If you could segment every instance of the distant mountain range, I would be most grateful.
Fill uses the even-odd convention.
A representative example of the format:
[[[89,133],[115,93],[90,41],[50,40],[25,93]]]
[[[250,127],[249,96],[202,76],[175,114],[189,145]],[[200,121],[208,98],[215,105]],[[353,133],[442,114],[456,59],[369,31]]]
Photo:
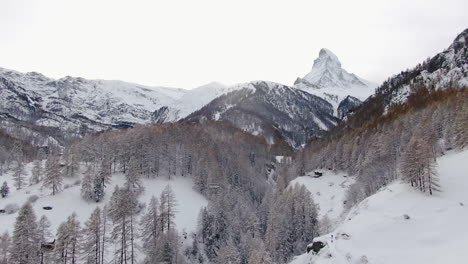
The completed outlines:
[[[284,138],[292,145],[297,147],[305,143],[309,138],[317,136],[334,126],[347,114],[360,105],[361,101],[371,94],[375,85],[345,71],[338,59],[330,50],[322,49],[311,70],[305,77],[296,81],[294,87],[265,81],[258,81],[230,86],[214,82],[191,90],[177,88],[153,87],[113,80],[92,80],[69,76],[59,79],[52,79],[35,72],[23,73],[0,68],[0,127],[16,137],[31,139],[35,145],[62,145],[68,140],[92,132],[116,128],[132,127],[137,124],[162,123],[162,122],[216,120],[229,122],[248,132],[266,137],[272,143],[278,138]]]

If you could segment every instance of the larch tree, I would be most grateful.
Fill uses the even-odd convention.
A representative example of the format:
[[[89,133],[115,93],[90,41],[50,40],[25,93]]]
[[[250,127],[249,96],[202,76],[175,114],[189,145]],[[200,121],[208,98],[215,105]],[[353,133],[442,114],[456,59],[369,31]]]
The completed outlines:
[[[38,232],[39,238],[41,243],[44,243],[51,242],[52,234],[50,229],[51,225],[51,224],[48,218],[44,215],[43,215],[38,222]]]
[[[128,169],[125,175],[126,176],[126,180],[125,187],[129,190],[137,194],[142,192],[143,190],[143,186],[141,182],[141,174],[139,168],[139,164],[137,160],[133,157],[131,157],[129,162]]]
[[[410,141],[403,155],[400,169],[403,179],[414,187],[415,187],[424,192],[428,191],[432,195],[434,191],[440,191],[440,187],[437,172],[435,168],[435,159],[431,150],[431,147],[422,139],[420,135],[415,134]]]
[[[38,222],[38,232],[39,240],[41,244],[49,243],[51,242],[52,234],[50,230],[51,224],[47,217],[43,215]],[[39,263],[48,263],[51,261],[49,252],[48,252],[41,247],[40,258],[41,256],[41,262]]]
[[[176,208],[177,206],[177,202],[175,194],[172,189],[169,185],[167,185],[160,195],[160,210],[159,208],[161,223],[161,229],[163,232],[167,232],[172,229],[175,228],[175,222],[174,222],[177,210]]]
[[[158,207],[159,203],[156,197],[152,196],[146,212],[142,216],[140,222],[141,237],[143,244],[143,248],[146,254],[146,262],[151,264],[151,261],[156,259],[157,249],[159,245],[159,241],[161,234],[161,230],[159,218],[160,217]]]
[[[45,173],[43,181],[43,186],[52,190],[52,195],[54,195],[59,192],[62,188],[63,178],[59,162],[59,157],[55,156],[52,156],[47,159],[45,169]]]
[[[130,192],[126,189],[120,189],[117,185],[111,197],[109,209],[109,215],[113,223],[112,238],[116,246],[115,257],[117,263],[122,264],[133,263],[135,262],[134,241],[135,236],[134,223],[134,216],[138,202],[136,196],[133,192]]]
[[[0,264],[8,264],[10,260],[10,250],[12,242],[11,238],[8,232],[6,230],[0,237]]]
[[[57,231],[57,236],[55,244],[55,251],[54,249],[55,257],[55,261],[58,263],[69,263],[74,264],[78,263],[79,251],[79,242],[81,239],[81,232],[80,223],[77,218],[77,216],[74,212],[72,215],[67,218],[67,221],[63,222],[59,227]]]
[[[29,180],[30,185],[38,184],[41,180],[43,172],[42,163],[42,161],[40,160],[35,160],[33,164],[33,167],[31,172],[31,176]]]
[[[74,153],[75,151],[73,148],[66,151],[64,157],[65,164],[64,169],[64,175],[67,177],[74,177],[78,173],[80,166],[79,161],[76,154]]]
[[[11,255],[10,257],[11,263],[18,264],[35,264],[39,263],[40,249],[40,243],[38,233],[38,228],[36,218],[36,216],[30,203],[25,203],[20,210],[16,219],[13,233],[12,242]]]
[[[81,188],[80,193],[81,191],[81,196],[84,200],[89,201],[95,200],[94,197],[94,178],[93,171],[91,166],[88,166],[83,176],[82,182],[81,184]]]
[[[13,175],[14,185],[18,190],[23,188],[26,184],[27,180],[25,170],[24,164],[22,160],[20,159],[15,163],[15,167],[13,169]]]
[[[98,206],[93,212],[85,223],[85,225],[82,231],[83,236],[81,241],[82,257],[82,261],[86,264],[101,264],[102,258],[101,252],[102,246],[102,232],[103,234],[102,225],[102,220],[101,218],[102,214],[101,210]]]
[[[249,256],[248,261],[249,264],[272,264],[274,263],[264,244],[262,240],[255,240],[252,246],[252,249]]]

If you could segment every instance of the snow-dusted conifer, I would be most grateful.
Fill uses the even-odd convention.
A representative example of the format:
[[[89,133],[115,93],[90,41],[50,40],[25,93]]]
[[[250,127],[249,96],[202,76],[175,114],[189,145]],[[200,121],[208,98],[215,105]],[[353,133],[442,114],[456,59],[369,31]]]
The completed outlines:
[[[84,174],[81,185],[81,195],[83,199],[87,201],[91,201],[94,200],[94,181],[92,171],[92,167],[88,166]]]
[[[252,245],[252,249],[249,256],[248,261],[249,264],[272,264],[274,263],[265,247],[264,243],[260,240],[256,240]]]
[[[113,223],[112,238],[116,246],[115,257],[118,263],[122,264],[135,260],[134,247],[134,219],[135,209],[138,205],[136,195],[126,189],[120,189],[117,185],[112,195],[109,210],[109,215]]]
[[[11,242],[12,244],[11,238],[8,232],[6,231],[1,235],[0,240],[0,264],[8,264],[9,262],[10,256],[10,252]]]
[[[14,185],[18,190],[23,188],[26,184],[26,176],[25,171],[24,164],[22,160],[18,160],[16,163],[14,168],[13,169],[13,175]]]
[[[420,135],[416,134],[412,138],[409,143],[403,156],[400,168],[403,179],[415,187],[424,192],[427,191],[432,195],[434,191],[440,191],[440,186],[438,182],[438,177],[435,168],[435,160],[430,146],[422,139]]]
[[[52,236],[51,229],[50,231],[51,224],[48,218],[44,215],[40,218],[40,219],[38,223],[38,232],[39,238],[41,243],[51,242]]]
[[[99,178],[95,177],[94,180],[93,188],[92,193],[93,200],[96,202],[100,202],[104,197],[105,194],[104,189],[104,183]]]
[[[42,166],[42,161],[40,160],[35,160],[33,164],[33,167],[31,172],[31,176],[29,180],[30,185],[38,184],[41,180],[42,175],[43,171]]]
[[[9,187],[6,181],[5,181],[0,189],[0,195],[3,197],[1,198],[5,198],[9,193]]]
[[[126,176],[126,180],[125,187],[133,192],[138,193],[142,192],[143,190],[143,186],[141,182],[141,176],[140,171],[138,167],[138,163],[136,159],[133,157],[131,157],[129,162],[128,169],[125,175]]]
[[[41,245],[43,244],[52,242],[52,234],[50,230],[51,224],[47,217],[44,214],[40,219],[38,223],[38,235]],[[51,261],[49,252],[46,250],[42,250],[42,246],[40,254],[41,256],[41,262],[39,263],[48,263]]]
[[[82,253],[82,259],[85,264],[101,264],[101,251],[102,231],[102,227],[101,210],[98,206],[93,212],[85,223],[85,225],[82,231],[83,235],[81,245]]]
[[[80,224],[75,213],[67,218],[67,221],[62,223],[59,227],[57,231],[57,236],[55,244],[55,251],[54,249],[56,263],[77,263],[78,258],[79,254],[79,246],[78,242],[81,236]]]
[[[155,254],[157,253],[158,240],[159,240],[161,234],[161,230],[159,218],[160,217],[158,209],[159,203],[156,197],[153,196],[151,199],[146,211],[141,218],[140,223],[140,228],[142,237],[143,247],[147,255],[146,259],[149,263],[151,260],[156,258]]]
[[[39,263],[39,255],[40,243],[38,235],[38,229],[35,214],[32,207],[30,203],[25,203],[20,210],[16,219],[12,240],[11,256],[10,258],[12,263],[31,264],[35,264]]]
[[[52,156],[47,159],[46,164],[45,173],[43,181],[43,186],[51,189],[52,191],[52,195],[54,195],[59,192],[62,188],[62,184],[63,180],[62,174],[59,163],[59,158],[56,156]]]
[[[172,189],[168,184],[165,189],[162,192],[160,196],[160,206],[159,210],[161,222],[161,231],[166,232],[174,228],[175,228],[175,215],[177,211],[176,206],[177,208],[177,202],[175,194]]]

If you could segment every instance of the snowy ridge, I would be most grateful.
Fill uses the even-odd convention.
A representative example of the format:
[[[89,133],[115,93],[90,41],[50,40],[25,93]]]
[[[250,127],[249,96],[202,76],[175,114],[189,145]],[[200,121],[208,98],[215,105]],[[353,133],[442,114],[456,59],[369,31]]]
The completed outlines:
[[[327,49],[324,48],[319,51],[319,57],[315,60],[311,71],[302,78],[297,79],[294,84],[296,88],[300,89],[323,98],[333,104],[335,116],[338,116],[338,107],[341,101],[348,96],[352,96],[357,98],[361,101],[363,101],[374,92],[374,90],[377,85],[361,78],[354,74],[348,72],[342,68],[341,63],[336,55]]]
[[[466,176],[468,155],[468,150],[460,152],[453,152],[437,159],[442,191],[432,196],[422,193],[401,182],[396,182],[386,187],[379,192],[369,197],[353,208],[341,224],[331,233],[315,239],[327,242],[328,245],[321,250],[318,255],[304,254],[295,258],[290,264],[303,264],[375,263],[379,264],[394,263],[423,263],[427,264],[452,263],[461,263],[458,261],[468,259],[468,230],[466,226],[468,219],[468,195],[466,191],[468,187],[468,180]],[[332,233],[335,239],[331,241]]]
[[[423,86],[430,90],[435,90],[451,88],[464,88],[468,87],[468,28],[458,35],[447,49],[422,63],[410,70],[404,71],[390,78],[377,88],[377,93],[384,94],[387,100],[385,113],[392,104],[397,104],[406,102],[407,98],[420,87]]]
[[[199,110],[189,115],[185,120],[201,122],[208,120],[225,121],[251,134],[264,136],[271,145],[276,142],[279,136],[286,140],[291,146],[299,147],[312,137],[317,136],[335,126],[339,120],[333,116],[332,105],[321,98],[295,88],[273,82],[263,81],[253,81],[226,89],[225,94],[215,99]]]

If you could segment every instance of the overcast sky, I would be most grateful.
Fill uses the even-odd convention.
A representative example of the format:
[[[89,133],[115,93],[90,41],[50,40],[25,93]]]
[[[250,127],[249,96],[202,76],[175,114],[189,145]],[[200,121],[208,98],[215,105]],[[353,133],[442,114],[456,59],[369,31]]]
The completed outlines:
[[[67,75],[103,79],[117,79],[155,86],[177,87],[190,89],[212,81],[230,84],[255,80],[269,80],[291,85],[297,77],[305,75],[310,69],[321,47],[325,47],[333,51],[340,59],[345,69],[371,81],[379,82],[404,69],[409,68],[449,46],[453,39],[468,26],[468,0],[453,0],[433,1],[429,0],[355,1],[238,0],[228,1],[219,0],[157,1],[79,0],[75,1],[57,0],[0,0],[0,67],[26,72],[36,71],[57,79]]]

